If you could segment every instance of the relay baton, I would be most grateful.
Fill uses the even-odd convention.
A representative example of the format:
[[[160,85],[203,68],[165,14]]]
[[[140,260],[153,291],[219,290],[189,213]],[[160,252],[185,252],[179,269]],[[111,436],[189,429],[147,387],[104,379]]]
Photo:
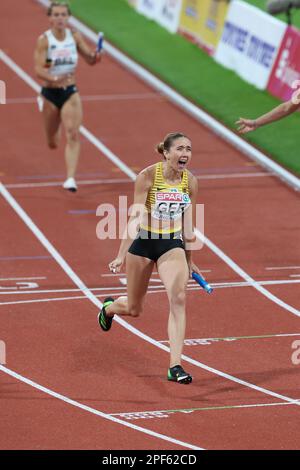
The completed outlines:
[[[192,278],[209,294],[211,294],[213,292],[213,288],[210,285],[202,276],[195,272],[192,272]]]
[[[103,32],[99,32],[98,35],[97,49],[97,53],[101,51],[103,48],[103,44],[104,34]]]

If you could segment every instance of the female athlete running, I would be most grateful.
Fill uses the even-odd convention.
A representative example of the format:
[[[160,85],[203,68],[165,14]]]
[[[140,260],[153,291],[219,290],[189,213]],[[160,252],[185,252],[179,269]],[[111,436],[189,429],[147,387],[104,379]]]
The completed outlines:
[[[134,202],[134,211],[129,220],[125,236],[121,243],[118,255],[109,265],[111,271],[119,272],[126,258],[127,292],[127,297],[120,297],[115,300],[110,297],[104,300],[103,307],[98,317],[100,327],[107,332],[111,327],[114,314],[137,317],[141,313],[144,299],[153,267],[157,265],[158,272],[167,292],[170,308],[168,331],[170,346],[170,366],[167,377],[171,381],[187,384],[192,381],[192,376],[181,367],[181,357],[184,341],[186,321],[185,302],[187,283],[192,270],[200,274],[198,267],[193,263],[191,246],[187,247],[188,243],[193,244],[195,239],[194,228],[195,210],[198,186],[196,178],[186,169],[191,159],[191,141],[187,136],[181,133],[171,133],[166,136],[163,143],[157,146],[158,152],[164,156],[164,161],[158,163],[144,169],[138,176],[135,183]],[[136,228],[134,242],[130,234],[135,224]]]
[[[67,173],[67,178],[63,185],[64,188],[74,192],[77,188],[75,177],[80,151],[79,129],[82,121],[82,109],[81,100],[75,82],[75,72],[78,60],[78,52],[88,64],[93,65],[100,61],[101,53],[90,49],[79,32],[71,30],[67,26],[71,12],[69,7],[66,3],[52,2],[48,10],[48,14],[51,28],[39,37],[34,55],[35,63],[35,70],[38,77],[45,82],[41,92],[43,103],[43,119],[48,145],[52,149],[56,149],[59,143],[61,124],[65,127],[66,139],[65,157]]]

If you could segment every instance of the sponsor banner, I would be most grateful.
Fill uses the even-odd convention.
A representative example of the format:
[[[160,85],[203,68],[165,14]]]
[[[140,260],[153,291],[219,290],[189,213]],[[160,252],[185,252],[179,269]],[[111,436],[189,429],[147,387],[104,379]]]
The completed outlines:
[[[229,3],[228,0],[183,0],[181,13],[180,24],[179,28],[181,33],[188,37],[188,38],[202,46],[211,54],[217,46],[221,37]]]
[[[266,89],[271,71],[287,27],[285,23],[271,16],[251,5],[238,0],[233,0],[230,4],[221,39],[214,56],[216,61],[226,67],[235,71],[245,80],[261,89]]]
[[[284,37],[268,83],[268,91],[275,96],[280,98],[284,101],[289,100],[295,91],[293,85],[295,82],[300,80],[300,31],[293,27],[288,27]],[[297,89],[300,85],[296,83]]]
[[[178,29],[179,23],[180,14],[182,5],[182,0],[163,0],[161,4],[160,9],[157,14],[157,18],[156,19],[159,24],[167,29],[169,32],[176,33]]]
[[[164,0],[137,0],[136,7],[137,11],[150,19],[152,19],[156,20],[160,11],[163,1]]]

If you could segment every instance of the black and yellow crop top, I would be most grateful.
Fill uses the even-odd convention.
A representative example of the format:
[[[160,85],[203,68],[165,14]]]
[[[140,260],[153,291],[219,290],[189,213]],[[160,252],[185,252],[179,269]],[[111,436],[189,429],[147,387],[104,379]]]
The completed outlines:
[[[181,181],[178,185],[171,185],[165,182],[163,175],[163,163],[160,162],[156,165],[154,181],[152,186],[148,193],[147,199],[145,205],[148,215],[148,226],[141,225],[141,228],[151,231],[156,231],[162,233],[175,231],[171,227],[176,220],[181,219],[183,212],[188,208],[191,203],[188,184],[188,174],[187,170],[183,170]],[[149,223],[150,218],[158,221],[159,229],[157,230],[153,230],[153,223]],[[164,225],[170,228],[165,231]]]

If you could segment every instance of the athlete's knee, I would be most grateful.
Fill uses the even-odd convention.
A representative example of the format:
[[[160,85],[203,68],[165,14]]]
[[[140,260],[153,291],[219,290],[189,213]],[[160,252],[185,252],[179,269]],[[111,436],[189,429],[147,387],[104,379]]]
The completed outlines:
[[[171,293],[170,298],[170,302],[172,305],[181,306],[185,305],[186,297],[186,293],[184,289],[180,290],[177,290]]]
[[[53,139],[49,140],[48,141],[48,147],[51,149],[57,149],[58,147],[58,141],[56,140],[51,140]]]
[[[143,310],[143,308],[142,304],[133,304],[128,306],[128,312],[131,316],[136,317],[140,316]]]
[[[71,143],[75,143],[79,141],[79,129],[71,127],[70,128],[66,128],[66,137],[68,142]]]

